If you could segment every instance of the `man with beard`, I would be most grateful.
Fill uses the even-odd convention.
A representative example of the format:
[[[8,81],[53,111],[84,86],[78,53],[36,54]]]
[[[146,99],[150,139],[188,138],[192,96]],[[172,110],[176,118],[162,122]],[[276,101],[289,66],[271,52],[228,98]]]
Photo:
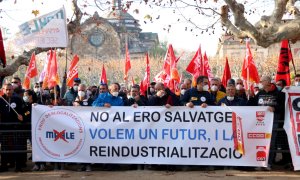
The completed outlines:
[[[75,78],[73,84],[73,85],[66,93],[63,98],[65,105],[70,106],[72,106],[74,101],[78,94],[77,95],[78,91],[78,86],[81,82],[82,81],[78,78]]]
[[[180,100],[182,104],[187,106],[188,107],[192,108],[196,105],[200,106],[205,108],[208,105],[214,105],[214,102],[212,98],[210,93],[208,91],[209,88],[208,83],[208,77],[206,76],[199,76],[197,79],[197,86],[186,91],[184,95]]]
[[[119,95],[119,87],[117,83],[112,83],[109,88],[109,92],[106,92],[101,94],[100,93],[98,97],[92,104],[93,107],[104,107],[119,106],[123,106],[124,104],[123,100]]]
[[[145,97],[140,95],[140,89],[139,85],[133,85],[130,90],[128,98],[125,102],[125,106],[133,106],[135,107],[140,106],[144,106],[148,103],[147,102]]]
[[[271,78],[268,76],[263,76],[260,81],[259,86],[260,91],[252,98],[251,97],[248,103],[249,105],[258,106],[268,106],[268,110],[271,112],[274,112],[273,127],[273,129],[277,129],[279,124],[279,120],[283,120],[284,116],[284,94],[281,92],[277,90],[276,86],[274,86],[271,82]],[[274,163],[275,159],[276,152],[272,151],[270,151],[268,162],[268,167],[264,170],[271,170],[271,165]],[[274,149],[276,144],[277,132],[278,131],[273,131],[272,134],[270,145],[270,149]]]
[[[180,106],[179,101],[177,97],[170,89],[165,87],[163,83],[160,82],[155,85],[155,90],[156,94],[155,95],[150,97],[148,104],[150,106],[165,106],[168,108],[172,106]]]

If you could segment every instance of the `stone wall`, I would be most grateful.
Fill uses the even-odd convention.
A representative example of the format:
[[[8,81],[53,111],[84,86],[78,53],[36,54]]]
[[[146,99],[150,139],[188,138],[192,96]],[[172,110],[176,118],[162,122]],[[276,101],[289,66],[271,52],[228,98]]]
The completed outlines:
[[[120,39],[118,34],[108,21],[103,18],[99,17],[96,12],[95,15],[87,20],[82,24],[80,28],[80,32],[75,33],[70,39],[70,43],[69,44],[71,48],[73,54],[77,54],[83,58],[89,57],[101,60],[117,59],[121,57]]]

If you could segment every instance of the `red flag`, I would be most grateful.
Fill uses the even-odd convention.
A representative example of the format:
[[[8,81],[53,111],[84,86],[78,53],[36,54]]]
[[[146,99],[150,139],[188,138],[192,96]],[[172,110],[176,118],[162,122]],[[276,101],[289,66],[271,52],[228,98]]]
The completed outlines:
[[[128,48],[128,46],[126,43],[125,52],[126,56],[125,54],[126,58],[125,56],[125,68],[124,79],[125,81],[128,80],[128,72],[131,68],[130,59]]]
[[[164,84],[169,87],[169,89],[173,92],[177,91],[176,90],[176,84],[179,83],[180,79],[180,76],[177,69],[176,64],[177,66],[177,61],[179,61],[179,59],[176,59],[174,51],[172,45],[170,44],[168,48],[168,50],[165,57],[163,69],[167,76],[166,77],[164,80]]]
[[[37,71],[36,62],[35,53],[33,52],[30,60],[29,65],[26,72],[24,81],[23,86],[24,89],[30,89],[30,79],[36,76],[37,76],[38,72]]]
[[[203,59],[203,75],[209,77],[207,78],[212,79],[214,76],[211,71],[208,61],[208,59],[206,53],[207,52],[204,52]]]
[[[289,47],[289,43],[288,40],[284,40],[281,42],[281,46],[280,53],[278,63],[277,71],[275,79],[277,81],[281,79],[284,79],[286,82],[288,87],[291,83],[290,76],[289,63],[292,59],[292,55],[291,51]]]
[[[106,71],[104,65],[103,63],[103,65],[100,79],[100,84],[107,84],[107,80]]]
[[[227,82],[230,78],[231,80],[231,73],[228,61],[228,59],[226,56],[226,61],[224,70],[222,79],[222,83],[224,87],[227,87]]]
[[[47,55],[48,57],[47,66],[44,77],[43,81],[43,85],[42,86],[44,90],[47,86],[48,87],[49,76],[50,68],[51,63],[53,55],[53,51],[51,50],[50,50]]]
[[[189,64],[186,69],[186,71],[190,73],[194,78],[195,79],[199,76],[204,74],[203,63],[201,50],[200,45],[196,53]]]
[[[48,60],[50,60],[48,64],[48,80],[47,84],[48,88],[55,87],[59,82],[58,73],[57,64],[56,53],[55,50],[52,54],[52,58],[50,59]]]
[[[77,78],[78,78],[78,66],[79,58],[76,54],[73,58],[73,59],[70,64],[69,70],[67,74],[67,86],[72,87],[73,85],[74,79]]]
[[[172,68],[176,68],[176,59],[172,45],[170,44],[167,51],[164,61],[163,69],[168,76],[172,76],[171,75]]]
[[[149,56],[147,52],[146,55],[146,69],[144,78],[142,82],[141,83],[140,89],[141,95],[145,95],[145,93],[150,85],[150,71]]]
[[[167,76],[168,75],[164,72],[166,71],[161,71],[154,77],[154,81],[157,82],[164,82]]]
[[[248,83],[259,83],[259,77],[257,69],[255,64],[253,58],[250,48],[250,44],[249,41],[246,41],[246,55],[244,60],[242,69],[242,73],[241,75],[244,80],[245,82],[246,80],[246,89],[248,89]],[[249,73],[249,77],[248,75]]]
[[[5,54],[4,45],[3,41],[4,41],[2,36],[1,29],[0,27],[0,59],[3,65],[4,68],[6,65],[6,58]]]

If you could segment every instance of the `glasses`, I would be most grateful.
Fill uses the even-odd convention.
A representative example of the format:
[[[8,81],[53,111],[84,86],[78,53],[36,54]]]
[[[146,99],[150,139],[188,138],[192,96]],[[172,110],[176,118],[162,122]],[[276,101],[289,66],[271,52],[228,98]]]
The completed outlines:
[[[14,84],[18,84],[20,82],[11,82]]]

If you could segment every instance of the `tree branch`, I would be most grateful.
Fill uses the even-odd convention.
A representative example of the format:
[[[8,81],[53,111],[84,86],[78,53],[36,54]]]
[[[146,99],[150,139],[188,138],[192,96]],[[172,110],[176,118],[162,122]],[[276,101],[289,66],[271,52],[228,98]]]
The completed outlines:
[[[244,33],[235,26],[232,23],[228,18],[228,14],[229,10],[227,5],[225,5],[221,7],[221,22],[223,26],[227,27],[229,31],[231,31],[234,35],[235,37],[239,38],[243,38],[247,37],[247,34]]]
[[[18,56],[15,60],[11,65],[8,65],[4,68],[0,66],[0,75],[3,76],[9,76],[13,75],[16,71],[18,71],[19,66],[24,65],[28,66],[29,64],[30,59],[33,52],[35,52],[35,54],[39,54],[39,53],[47,51],[51,49],[52,48],[34,48],[27,52],[25,50],[22,55]]]
[[[77,0],[72,0],[72,1],[74,8],[75,19],[73,20],[68,23],[67,27],[69,34],[74,34],[76,31],[77,33],[78,27],[80,27],[80,25],[83,14],[79,7],[78,8]]]

